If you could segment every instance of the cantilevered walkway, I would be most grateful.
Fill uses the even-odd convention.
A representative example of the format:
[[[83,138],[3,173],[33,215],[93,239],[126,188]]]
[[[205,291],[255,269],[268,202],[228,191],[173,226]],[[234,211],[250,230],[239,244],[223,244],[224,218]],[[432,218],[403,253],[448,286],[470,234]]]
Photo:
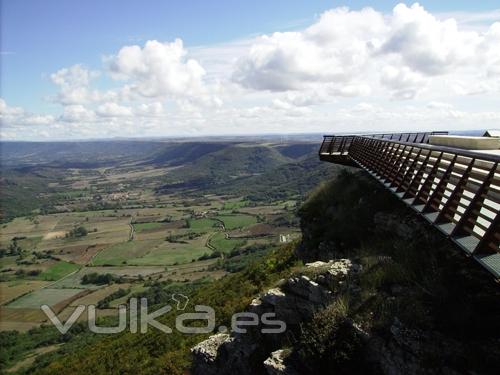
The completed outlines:
[[[428,143],[430,139],[446,138],[441,131],[433,133],[413,133],[325,136],[319,152],[320,160],[363,168],[399,198],[421,215],[470,256],[491,272],[496,278],[500,278],[500,223],[499,219],[500,203],[500,156],[498,151],[474,151],[455,147],[437,146]]]

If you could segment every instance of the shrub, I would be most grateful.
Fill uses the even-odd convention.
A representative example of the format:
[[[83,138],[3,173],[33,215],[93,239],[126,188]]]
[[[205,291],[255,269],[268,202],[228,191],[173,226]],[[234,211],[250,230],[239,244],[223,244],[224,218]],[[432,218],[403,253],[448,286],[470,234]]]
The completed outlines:
[[[345,298],[339,297],[337,301],[315,315],[310,323],[305,326],[298,344],[295,355],[297,362],[297,366],[307,373],[350,373],[359,367],[359,354],[362,349],[362,341],[358,332],[354,329],[352,324],[347,318],[348,308],[348,304]]]

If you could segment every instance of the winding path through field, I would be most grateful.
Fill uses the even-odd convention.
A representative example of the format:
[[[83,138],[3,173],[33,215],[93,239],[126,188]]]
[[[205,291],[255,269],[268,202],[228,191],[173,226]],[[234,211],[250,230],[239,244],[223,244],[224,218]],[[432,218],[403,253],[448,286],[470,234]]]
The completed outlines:
[[[133,221],[133,217],[131,217],[129,224],[130,228],[129,239],[129,241],[132,241],[134,239],[135,233],[135,229],[132,223]]]

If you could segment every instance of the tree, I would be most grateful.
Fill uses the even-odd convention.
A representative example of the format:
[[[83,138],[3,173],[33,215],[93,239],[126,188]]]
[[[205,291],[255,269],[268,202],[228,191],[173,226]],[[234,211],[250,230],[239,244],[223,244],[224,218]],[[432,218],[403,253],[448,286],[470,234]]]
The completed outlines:
[[[86,236],[88,233],[88,232],[86,228],[82,226],[78,226],[71,230],[67,235],[67,237],[72,238],[77,238]]]

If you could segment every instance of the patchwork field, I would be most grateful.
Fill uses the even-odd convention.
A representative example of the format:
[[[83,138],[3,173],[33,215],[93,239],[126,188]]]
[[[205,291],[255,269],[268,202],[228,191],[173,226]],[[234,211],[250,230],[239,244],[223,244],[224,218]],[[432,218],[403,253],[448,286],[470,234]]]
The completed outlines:
[[[213,219],[205,218],[201,218],[197,219],[192,219],[187,221],[187,222],[189,229],[196,231],[202,231],[213,230],[217,228],[220,228],[221,224],[219,221]]]
[[[46,281],[32,280],[24,281],[26,280],[14,280],[16,281],[4,282],[0,282],[0,303],[2,305],[11,300],[29,292],[42,288],[50,283]]]
[[[86,267],[82,268],[77,272],[51,285],[52,288],[71,288],[88,289],[93,290],[101,287],[94,284],[82,284],[82,278],[86,275],[93,273],[102,274],[110,274],[119,277],[121,276],[126,278],[137,279],[147,277],[151,275],[160,273],[164,271],[166,267],[137,267],[129,266],[103,267],[94,266],[90,267]]]
[[[114,292],[120,289],[127,289],[132,285],[128,283],[124,283],[122,284],[113,284],[105,286],[94,291],[80,298],[74,300],[68,305],[75,307],[79,305],[88,305],[92,304],[94,305],[106,297],[110,295]]]
[[[6,307],[13,309],[13,308],[30,309],[39,309],[41,305],[45,304],[50,306],[54,306],[66,300],[71,298],[82,292],[81,290],[77,289],[63,289],[43,288],[23,296],[8,304]]]
[[[183,284],[203,279],[222,278],[228,271],[220,264],[234,250],[255,244],[268,245],[278,242],[278,234],[286,230],[262,221],[285,212],[283,203],[259,206],[238,196],[221,196],[213,194],[197,195],[178,193],[158,194],[155,179],[177,168],[135,167],[131,165],[123,168],[69,169],[66,176],[51,184],[50,188],[60,190],[53,195],[62,201],[56,206],[61,212],[44,214],[36,213],[28,217],[18,217],[2,225],[0,232],[0,248],[4,249],[0,261],[0,330],[26,331],[47,321],[45,315],[40,309],[40,305],[47,304],[54,307],[62,320],[67,319],[78,305],[96,304],[121,289],[130,289],[129,294],[111,300],[108,308],[98,308],[98,316],[114,316],[118,305],[127,301],[132,293],[145,292],[155,283],[172,282]],[[83,278],[92,275],[110,280],[103,283],[83,283]],[[80,320],[87,319],[84,313]]]
[[[205,246],[209,237],[209,234],[205,234],[195,239],[176,243],[172,243],[164,241],[158,243],[142,256],[131,259],[126,264],[145,266],[152,265],[170,265],[190,262],[197,259],[209,250],[206,246]]]
[[[162,223],[158,222],[146,222],[144,223],[139,223],[133,224],[135,229],[138,233],[145,231],[149,231],[153,230],[153,231],[161,228],[166,226]]]
[[[140,258],[153,250],[157,246],[163,242],[160,240],[135,240],[116,244],[104,249],[92,260],[92,265],[114,265],[116,266],[126,264],[133,259]]]

